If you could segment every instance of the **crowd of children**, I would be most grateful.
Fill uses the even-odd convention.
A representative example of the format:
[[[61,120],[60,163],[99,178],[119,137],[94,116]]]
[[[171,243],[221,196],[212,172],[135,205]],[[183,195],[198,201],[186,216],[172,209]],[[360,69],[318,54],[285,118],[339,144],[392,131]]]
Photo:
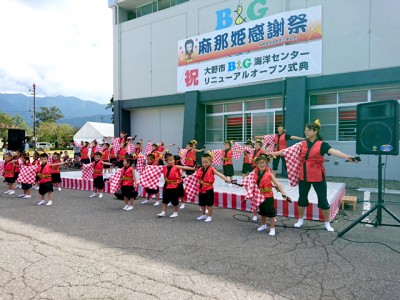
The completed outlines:
[[[185,161],[182,165],[180,155],[174,155],[165,150],[166,145],[162,143],[153,143],[151,153],[144,156],[140,140],[134,147],[127,146],[133,141],[122,132],[118,141],[120,148],[116,154],[109,143],[105,143],[100,147],[95,140],[91,143],[84,142],[80,148],[80,163],[91,166],[93,173],[93,192],[89,197],[103,197],[104,187],[104,175],[109,173],[110,169],[116,167],[121,168],[121,193],[124,199],[124,210],[128,211],[133,210],[134,201],[138,195],[138,182],[135,171],[139,158],[145,158],[146,167],[151,166],[161,166],[162,174],[164,181],[162,203],[162,211],[157,216],[161,218],[166,216],[168,206],[172,206],[171,218],[178,218],[178,207],[184,209],[184,189],[183,178],[194,174],[199,183],[198,191],[201,214],[197,219],[208,223],[212,221],[214,201],[214,188],[215,176],[219,177],[229,184],[233,180],[234,169],[232,160],[233,156],[232,141],[224,142],[224,149],[220,149],[223,165],[223,173],[218,172],[212,165],[213,157],[211,152],[204,153],[201,157],[201,164],[197,163],[196,154],[205,150],[196,148],[197,141],[192,141],[186,144]],[[258,204],[258,211],[254,211],[253,221],[257,221],[257,214],[261,216],[261,226],[256,230],[263,231],[267,229],[266,218],[270,218],[270,228],[269,235],[275,235],[275,219],[276,213],[272,188],[276,187],[285,199],[287,194],[268,166],[270,159],[269,155],[263,148],[263,142],[259,140],[253,142],[249,140],[245,144],[244,150],[239,150],[243,155],[242,180],[251,174],[258,191],[264,200]],[[31,164],[29,155],[16,151],[13,157],[9,152],[4,155],[4,176],[8,189],[5,193],[10,195],[15,194],[14,185],[17,179],[21,166],[37,165],[37,176],[36,180],[40,198],[38,205],[53,205],[52,196],[54,186],[61,192],[61,185],[60,166],[73,163],[66,152],[62,158],[60,154],[56,152],[52,155],[52,163],[48,163],[49,155],[45,152],[39,155],[35,153]],[[147,196],[142,204],[150,203],[150,199],[155,195],[155,206],[160,205],[159,188],[145,188]],[[31,198],[32,184],[21,182],[23,193],[19,197],[26,199]],[[351,157],[328,149],[333,154],[351,159]],[[334,230],[329,226],[325,225],[328,231]],[[272,154],[283,155],[276,151]],[[47,202],[44,200],[47,193]]]

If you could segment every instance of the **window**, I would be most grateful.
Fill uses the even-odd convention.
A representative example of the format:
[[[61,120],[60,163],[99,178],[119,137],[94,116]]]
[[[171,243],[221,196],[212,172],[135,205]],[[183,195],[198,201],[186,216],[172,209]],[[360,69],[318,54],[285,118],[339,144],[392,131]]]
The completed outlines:
[[[400,100],[400,88],[391,88],[393,89],[388,89],[372,90],[371,93],[371,101],[375,101],[394,100]]]
[[[262,135],[274,133],[276,128],[282,124],[282,99],[278,97],[277,98],[238,101],[221,104],[206,105],[206,142],[222,142],[226,140],[234,140],[238,142],[243,142],[257,135]]]
[[[330,92],[323,94],[310,95],[310,122],[312,122],[318,118],[321,122],[321,134],[325,140],[344,141],[356,141],[357,111],[357,105],[361,103],[366,103],[372,101],[378,101],[394,99],[400,99],[400,87],[383,87],[369,90],[368,89],[355,91],[350,91]]]
[[[331,108],[327,109],[314,109],[310,111],[310,122],[314,122],[317,119],[319,119],[321,124],[321,134],[324,140],[336,140],[336,123],[337,109],[335,108]]]
[[[208,116],[210,117],[206,117],[206,141],[211,142],[218,142],[223,141],[223,116]]]
[[[162,10],[169,8],[176,5],[184,3],[190,1],[188,0],[159,0],[148,3],[142,6],[137,7],[130,11],[127,11],[127,21],[130,20],[140,17]]]

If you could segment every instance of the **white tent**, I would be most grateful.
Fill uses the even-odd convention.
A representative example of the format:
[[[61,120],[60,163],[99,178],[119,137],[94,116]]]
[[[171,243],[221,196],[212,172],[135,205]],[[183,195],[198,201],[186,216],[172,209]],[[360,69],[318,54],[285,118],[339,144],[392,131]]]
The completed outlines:
[[[114,136],[114,125],[112,124],[106,123],[90,122],[86,122],[86,124],[74,135],[73,140],[79,143],[82,141],[86,141],[91,142],[94,140],[102,144],[103,140],[110,140],[112,136],[113,138]]]

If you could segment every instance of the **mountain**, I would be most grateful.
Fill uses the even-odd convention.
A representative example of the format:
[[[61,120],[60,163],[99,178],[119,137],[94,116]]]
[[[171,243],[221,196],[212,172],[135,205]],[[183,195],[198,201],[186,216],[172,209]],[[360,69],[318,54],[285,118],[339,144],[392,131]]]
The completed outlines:
[[[40,111],[40,107],[48,107],[55,106],[59,108],[64,116],[64,119],[58,121],[58,123],[64,123],[69,124],[75,127],[80,127],[88,121],[94,121],[101,122],[102,118],[107,123],[111,123],[111,117],[112,113],[111,110],[106,110],[106,104],[100,104],[96,102],[84,100],[74,97],[55,96],[57,97],[36,97],[36,111]],[[33,97],[22,94],[0,94],[0,111],[8,114],[14,117],[17,113],[25,120],[28,125],[32,125]]]

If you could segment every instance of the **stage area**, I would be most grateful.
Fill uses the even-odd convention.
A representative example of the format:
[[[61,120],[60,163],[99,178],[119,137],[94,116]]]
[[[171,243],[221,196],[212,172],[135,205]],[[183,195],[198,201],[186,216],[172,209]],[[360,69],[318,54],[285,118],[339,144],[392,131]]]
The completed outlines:
[[[223,182],[220,178],[216,176],[216,180],[214,185],[215,199],[215,206],[223,208],[228,208],[246,211],[250,211],[250,201],[243,202],[246,193],[245,188]],[[298,208],[297,204],[298,196],[298,187],[291,187],[286,179],[278,179],[285,189],[287,193],[293,202],[289,203],[281,197],[280,193],[274,191],[275,204],[277,215],[298,218]],[[71,172],[61,172],[62,186],[65,188],[89,191],[93,189],[93,180],[82,180],[82,171],[73,171]],[[342,198],[345,194],[345,183],[328,182],[328,201],[331,206],[331,220],[333,220],[339,210]],[[315,191],[311,188],[309,196],[309,205],[306,210],[304,217],[309,220],[323,220],[322,214],[317,205],[317,197]],[[160,192],[160,196],[162,199],[162,191],[164,183],[162,177],[159,182]],[[145,197],[145,190],[140,186],[138,191],[140,196]],[[110,183],[106,181],[105,188],[105,192],[109,194],[110,188]],[[241,176],[234,176],[234,178],[241,182]],[[198,203],[197,197],[189,203]],[[139,178],[138,173],[136,178]]]

